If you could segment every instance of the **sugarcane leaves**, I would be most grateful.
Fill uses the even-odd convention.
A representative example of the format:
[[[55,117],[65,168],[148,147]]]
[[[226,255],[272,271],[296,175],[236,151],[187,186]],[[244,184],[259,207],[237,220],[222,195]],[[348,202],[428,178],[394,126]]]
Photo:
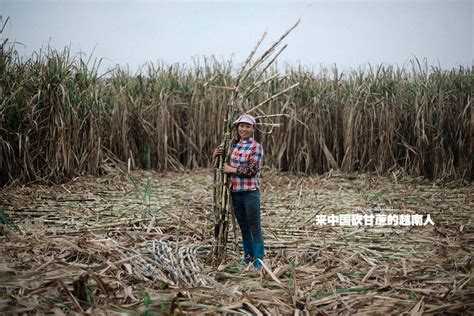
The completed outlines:
[[[1,28],[0,29],[0,34],[2,34],[10,18],[11,17],[7,17],[4,22],[3,21],[3,17],[4,16],[0,15],[0,25],[3,22],[3,24]]]
[[[144,194],[144,200],[145,204],[149,207],[150,205],[152,193],[152,183],[150,178],[148,178],[145,186],[145,190],[143,196]]]
[[[13,229],[18,229],[18,227],[12,220],[8,214],[6,213],[5,212],[3,208],[0,208],[0,223],[1,225],[5,225]]]
[[[0,45],[0,58],[3,54],[3,51],[4,47],[7,43],[8,42],[8,38],[5,38],[1,44]],[[3,24],[0,29],[0,35],[3,34],[5,28],[10,18],[8,16],[3,23]],[[0,14],[0,24],[2,24],[3,18]],[[0,41],[2,40],[0,37]]]
[[[143,191],[140,186],[131,174],[128,174],[129,179],[130,179],[135,190],[137,194],[141,197],[144,204],[145,205],[144,214],[147,213],[149,214],[151,211],[151,201],[153,193],[153,184],[151,178],[148,178],[144,186]]]

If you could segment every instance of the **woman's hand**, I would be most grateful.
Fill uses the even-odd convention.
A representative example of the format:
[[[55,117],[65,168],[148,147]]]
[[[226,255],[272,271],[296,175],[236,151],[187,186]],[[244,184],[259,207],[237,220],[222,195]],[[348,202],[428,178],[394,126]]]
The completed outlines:
[[[217,158],[215,157],[222,155],[224,152],[223,145],[219,145],[214,151],[213,154],[213,158]]]
[[[236,172],[237,170],[237,168],[229,166],[228,164],[224,164],[223,168],[223,172],[226,173],[227,173],[231,174]]]

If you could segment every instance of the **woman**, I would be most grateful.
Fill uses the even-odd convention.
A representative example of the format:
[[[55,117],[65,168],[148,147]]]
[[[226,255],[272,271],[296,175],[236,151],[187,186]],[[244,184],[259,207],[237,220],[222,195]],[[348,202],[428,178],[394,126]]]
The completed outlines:
[[[254,134],[256,123],[255,118],[248,114],[243,114],[233,124],[237,131],[238,138],[233,144],[233,148],[230,160],[230,164],[224,164],[223,172],[230,174],[230,189],[234,211],[236,217],[242,234],[244,255],[244,262],[247,264],[253,260],[255,268],[260,269],[264,254],[264,242],[261,227],[259,186],[260,170],[263,154],[262,146],[254,140]],[[223,148],[220,146],[214,150],[214,157],[223,154]]]

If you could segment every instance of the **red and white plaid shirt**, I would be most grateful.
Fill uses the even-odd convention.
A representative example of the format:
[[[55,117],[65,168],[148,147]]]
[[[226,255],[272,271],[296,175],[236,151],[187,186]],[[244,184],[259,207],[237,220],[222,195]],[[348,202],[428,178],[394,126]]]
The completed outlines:
[[[262,163],[263,153],[263,149],[261,145],[252,138],[241,140],[233,144],[233,150],[230,159],[230,166],[238,168],[235,174],[231,174],[230,190],[233,192],[246,191],[250,191],[259,189],[260,181],[260,168]]]

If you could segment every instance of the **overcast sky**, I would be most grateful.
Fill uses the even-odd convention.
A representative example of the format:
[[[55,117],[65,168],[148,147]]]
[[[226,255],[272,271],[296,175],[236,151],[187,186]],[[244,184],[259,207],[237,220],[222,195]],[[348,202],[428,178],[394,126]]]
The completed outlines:
[[[0,15],[11,18],[1,37],[24,44],[17,46],[19,52],[26,56],[48,45],[61,50],[69,44],[74,53],[83,52],[88,56],[103,57],[102,70],[117,64],[123,66],[128,64],[133,71],[148,61],[156,62],[193,64],[193,58],[214,55],[219,60],[227,60],[231,58],[238,63],[245,59],[263,32],[269,31],[264,48],[274,41],[300,17],[302,24],[287,38],[288,48],[279,59],[279,65],[287,63],[313,66],[337,64],[338,68],[357,67],[369,63],[373,65],[381,63],[403,65],[415,56],[420,60],[427,59],[429,64],[448,69],[462,65],[471,67],[474,60],[474,0],[351,1],[132,1],[45,1],[0,0]]]

